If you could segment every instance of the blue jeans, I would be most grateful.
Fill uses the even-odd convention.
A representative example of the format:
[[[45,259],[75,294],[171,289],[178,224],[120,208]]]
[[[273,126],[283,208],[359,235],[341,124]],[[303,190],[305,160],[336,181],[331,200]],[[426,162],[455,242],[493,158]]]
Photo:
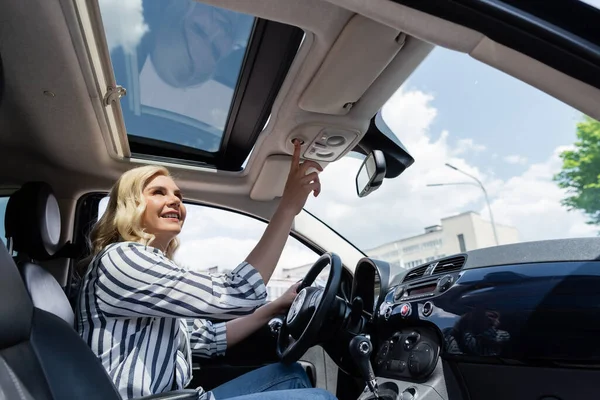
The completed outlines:
[[[306,400],[310,399],[319,400],[336,400],[335,396],[325,390],[312,388],[309,380],[303,368],[297,363],[288,366],[278,363],[263,367],[245,374],[213,389],[212,392],[217,400],[227,399],[244,400]]]

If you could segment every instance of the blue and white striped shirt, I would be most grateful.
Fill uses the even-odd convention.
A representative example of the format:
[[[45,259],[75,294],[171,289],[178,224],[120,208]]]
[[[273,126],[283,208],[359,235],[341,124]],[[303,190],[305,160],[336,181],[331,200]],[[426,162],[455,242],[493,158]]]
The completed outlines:
[[[224,354],[226,349],[226,323],[212,323],[201,318],[230,319],[247,314],[266,301],[266,288],[258,271],[248,263],[242,263],[229,274],[213,275],[193,271],[177,265],[158,249],[133,242],[121,242],[110,245],[93,259],[85,276],[78,302],[77,324],[79,333],[98,357],[124,399],[134,398],[186,387],[192,378],[191,353],[206,357]],[[212,394],[199,389],[199,399],[213,399]]]

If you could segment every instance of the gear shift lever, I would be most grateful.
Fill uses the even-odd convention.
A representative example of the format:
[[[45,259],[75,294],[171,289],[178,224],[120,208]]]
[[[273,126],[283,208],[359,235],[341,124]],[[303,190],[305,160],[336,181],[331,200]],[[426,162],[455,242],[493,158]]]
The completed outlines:
[[[373,370],[370,360],[370,356],[372,351],[372,345],[370,340],[366,337],[362,335],[356,335],[350,342],[349,351],[359,369],[362,376],[371,392],[374,394],[375,398],[379,398],[377,382]]]

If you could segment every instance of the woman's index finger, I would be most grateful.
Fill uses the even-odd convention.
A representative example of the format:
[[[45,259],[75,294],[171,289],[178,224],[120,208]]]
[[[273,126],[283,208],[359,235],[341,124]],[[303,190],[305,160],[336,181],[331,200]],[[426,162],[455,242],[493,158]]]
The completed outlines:
[[[292,168],[298,168],[300,163],[300,158],[301,146],[298,140],[294,140],[294,151],[292,157]]]

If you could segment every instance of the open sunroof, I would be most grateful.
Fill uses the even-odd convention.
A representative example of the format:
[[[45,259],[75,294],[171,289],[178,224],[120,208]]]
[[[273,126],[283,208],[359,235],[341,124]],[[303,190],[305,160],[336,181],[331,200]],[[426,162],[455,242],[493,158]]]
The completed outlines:
[[[303,32],[298,28],[200,3],[193,0],[98,0],[116,82],[127,90],[127,94],[120,102],[131,151],[134,155],[174,159],[212,165],[222,169],[238,170],[251,149],[270,112],[272,104],[299,45]]]

